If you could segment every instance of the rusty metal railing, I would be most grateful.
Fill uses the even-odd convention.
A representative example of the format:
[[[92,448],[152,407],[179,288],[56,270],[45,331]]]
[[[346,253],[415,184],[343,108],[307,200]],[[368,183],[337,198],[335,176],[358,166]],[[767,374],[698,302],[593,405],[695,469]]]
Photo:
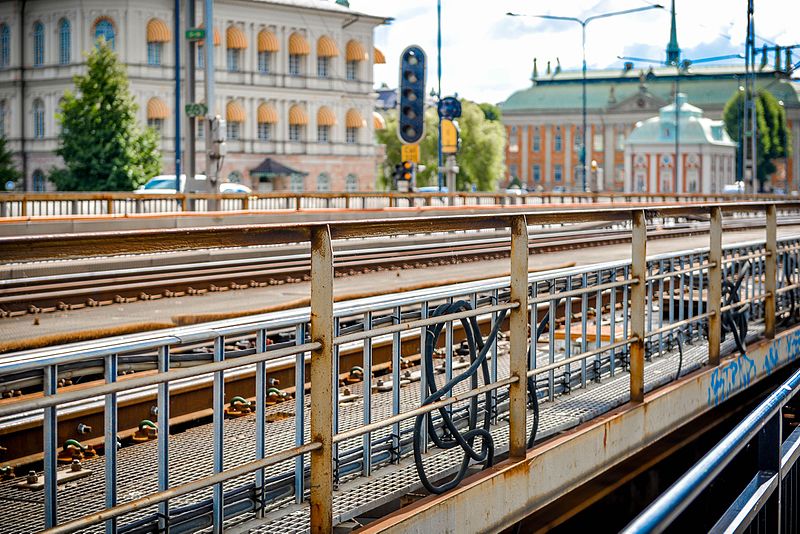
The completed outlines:
[[[160,529],[169,525],[173,500],[212,487],[210,524],[218,532],[227,518],[224,482],[250,480],[257,515],[263,514],[272,482],[265,469],[280,465],[292,472],[293,498],[302,503],[308,488],[312,532],[331,532],[334,522],[333,487],[347,475],[369,475],[375,467],[409,456],[410,419],[465,410],[471,403],[492,415],[494,431],[506,435],[510,462],[525,457],[530,429],[530,395],[543,402],[621,372],[629,372],[629,401],[642,402],[645,397],[644,371],[647,360],[662,356],[684,341],[708,339],[708,364],[718,365],[723,332],[746,337],[753,334],[737,322],[744,315],[762,325],[765,338],[775,336],[776,318],[794,314],[798,252],[797,238],[777,240],[777,217],[800,212],[800,203],[754,202],[663,207],[541,210],[504,214],[319,224],[268,225],[194,230],[0,238],[0,255],[6,262],[205,247],[307,242],[311,245],[311,305],[306,309],[9,355],[0,365],[0,381],[41,372],[44,396],[24,396],[0,405],[0,418],[42,413],[44,465],[43,525],[52,532],[72,532],[103,522],[110,533],[119,530],[118,519],[157,505]],[[509,227],[511,235],[510,277],[333,305],[333,247],[337,239]],[[457,375],[453,323],[474,318],[496,325],[507,314],[509,336],[507,354],[492,340],[488,377],[424,405],[401,400],[402,341],[419,332],[421,350],[432,326],[445,324],[443,376],[447,382]],[[99,397],[105,404],[104,504],[100,510],[58,517],[57,412]],[[628,224],[633,234],[630,260],[539,274],[529,274],[528,225],[596,221]],[[212,473],[175,486],[170,485],[170,384],[213,376]],[[158,467],[156,491],[136,499],[119,501],[116,410],[124,395],[154,387],[158,390]],[[256,378],[254,459],[225,468],[224,427],[226,403],[225,373],[255,366]],[[270,450],[265,446],[268,367],[278,361],[295,360],[295,433],[293,446]],[[647,220],[653,219],[709,219],[711,228],[708,248],[647,257]],[[346,344],[363,344],[362,417],[342,420],[338,350]],[[392,340],[390,415],[373,420],[372,343],[385,337]],[[765,240],[722,248],[722,216],[743,213],[764,212],[767,226]],[[59,370],[100,360],[105,382],[59,392]],[[144,351],[155,352],[154,373],[118,379],[118,367],[123,358]],[[210,358],[189,366],[176,367],[172,347],[199,343],[212,344]],[[458,300],[471,304],[462,311],[435,315],[431,308]],[[417,378],[421,400],[427,396],[427,365],[421,357]],[[244,337],[251,340],[252,349],[236,352],[227,342]],[[269,346],[269,335],[288,332],[282,344]],[[302,386],[310,359],[310,395]],[[563,353],[554,347],[560,335],[564,340]],[[500,359],[507,361],[507,372],[497,368]],[[310,419],[309,440],[304,434],[306,418]],[[433,446],[422,431],[424,449]],[[736,296],[723,303],[722,293]],[[546,334],[546,349],[539,335]]]
[[[176,194],[144,194],[117,192],[54,192],[50,193],[0,193],[0,217],[96,216],[190,212],[208,212],[208,201],[215,198],[218,211],[294,211],[308,209],[341,209],[364,210],[423,207],[566,204],[629,203],[677,203],[739,201],[743,199],[743,195],[721,194],[697,194],[587,193],[536,193],[512,194],[500,192],[490,193],[454,193],[332,192],[221,194],[200,193]],[[786,200],[787,196],[763,194],[745,197],[749,200],[775,201]]]

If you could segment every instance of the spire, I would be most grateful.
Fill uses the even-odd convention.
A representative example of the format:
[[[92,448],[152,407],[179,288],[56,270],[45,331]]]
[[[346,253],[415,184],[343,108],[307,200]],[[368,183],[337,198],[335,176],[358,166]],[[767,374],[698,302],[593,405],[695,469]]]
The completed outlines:
[[[533,67],[532,80],[535,81],[538,79],[538,75],[537,58],[533,58]]]
[[[666,64],[671,65],[677,65],[680,59],[680,50],[677,38],[676,19],[675,0],[672,0],[671,13],[671,22],[670,39],[666,49]]]
[[[551,61],[548,60],[546,70],[546,75],[549,76],[551,75]]]

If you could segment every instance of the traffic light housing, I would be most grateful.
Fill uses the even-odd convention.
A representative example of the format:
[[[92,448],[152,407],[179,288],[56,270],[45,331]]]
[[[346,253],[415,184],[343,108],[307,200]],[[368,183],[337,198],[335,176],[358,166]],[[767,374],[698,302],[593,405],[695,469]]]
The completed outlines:
[[[410,144],[417,144],[423,136],[425,127],[424,116],[426,77],[426,56],[423,50],[417,45],[411,45],[402,52],[400,64],[399,107],[398,136],[403,143]]]
[[[402,164],[402,170],[401,179],[409,181],[413,181],[415,172],[414,165],[411,161],[404,161]]]

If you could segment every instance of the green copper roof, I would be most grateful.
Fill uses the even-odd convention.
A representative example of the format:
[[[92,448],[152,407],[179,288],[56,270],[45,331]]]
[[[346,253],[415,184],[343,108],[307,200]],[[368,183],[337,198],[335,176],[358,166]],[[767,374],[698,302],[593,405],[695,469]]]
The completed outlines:
[[[644,90],[644,94],[656,99],[663,105],[673,101],[676,77],[675,69],[662,68],[656,70],[645,82],[643,89],[640,85],[639,73],[626,73],[619,71],[596,71],[591,77],[587,76],[587,108],[592,112],[609,112],[624,104],[626,100],[634,99]],[[581,78],[573,73],[563,73],[558,77],[552,77],[548,80],[540,81],[531,87],[513,93],[501,106],[503,113],[520,113],[580,110],[582,101]],[[737,77],[739,70],[726,72],[718,68],[714,68],[680,76],[680,92],[687,94],[689,102],[702,108],[721,108],[738,89],[741,82]],[[800,106],[800,85],[773,71],[765,69],[757,78],[757,87],[767,89],[788,108]]]
[[[666,64],[673,64],[677,65],[680,59],[680,48],[678,44],[677,35],[676,23],[675,0],[672,0],[671,15],[671,22],[670,39],[666,49]]]
[[[704,117],[701,109],[687,103],[685,94],[680,93],[678,98],[679,106],[679,139],[681,143],[727,146],[732,148],[736,146],[725,131],[723,122]],[[662,107],[659,111],[659,116],[650,118],[645,121],[637,123],[636,127],[629,136],[626,142],[632,145],[642,144],[651,145],[666,144],[672,146],[675,142],[675,103]]]

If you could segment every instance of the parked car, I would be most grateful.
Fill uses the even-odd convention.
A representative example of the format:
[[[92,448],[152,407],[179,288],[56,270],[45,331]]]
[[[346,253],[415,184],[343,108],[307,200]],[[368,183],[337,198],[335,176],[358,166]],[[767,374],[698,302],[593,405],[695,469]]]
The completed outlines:
[[[422,186],[424,187],[419,187],[415,189],[415,192],[422,193],[438,193],[440,192],[438,186]],[[448,191],[447,187],[443,187],[441,192],[445,193],[449,192]]]
[[[138,194],[173,194],[176,192],[175,185],[175,175],[160,175],[152,178],[134,192]],[[230,182],[224,182],[218,185],[219,193],[252,193],[251,188],[242,184]],[[185,190],[186,175],[181,175],[180,181],[181,191]],[[207,177],[204,175],[196,175],[196,180],[204,181]]]
[[[722,192],[726,194],[742,194],[745,192],[744,183],[745,182],[740,181],[730,184],[724,184]]]

